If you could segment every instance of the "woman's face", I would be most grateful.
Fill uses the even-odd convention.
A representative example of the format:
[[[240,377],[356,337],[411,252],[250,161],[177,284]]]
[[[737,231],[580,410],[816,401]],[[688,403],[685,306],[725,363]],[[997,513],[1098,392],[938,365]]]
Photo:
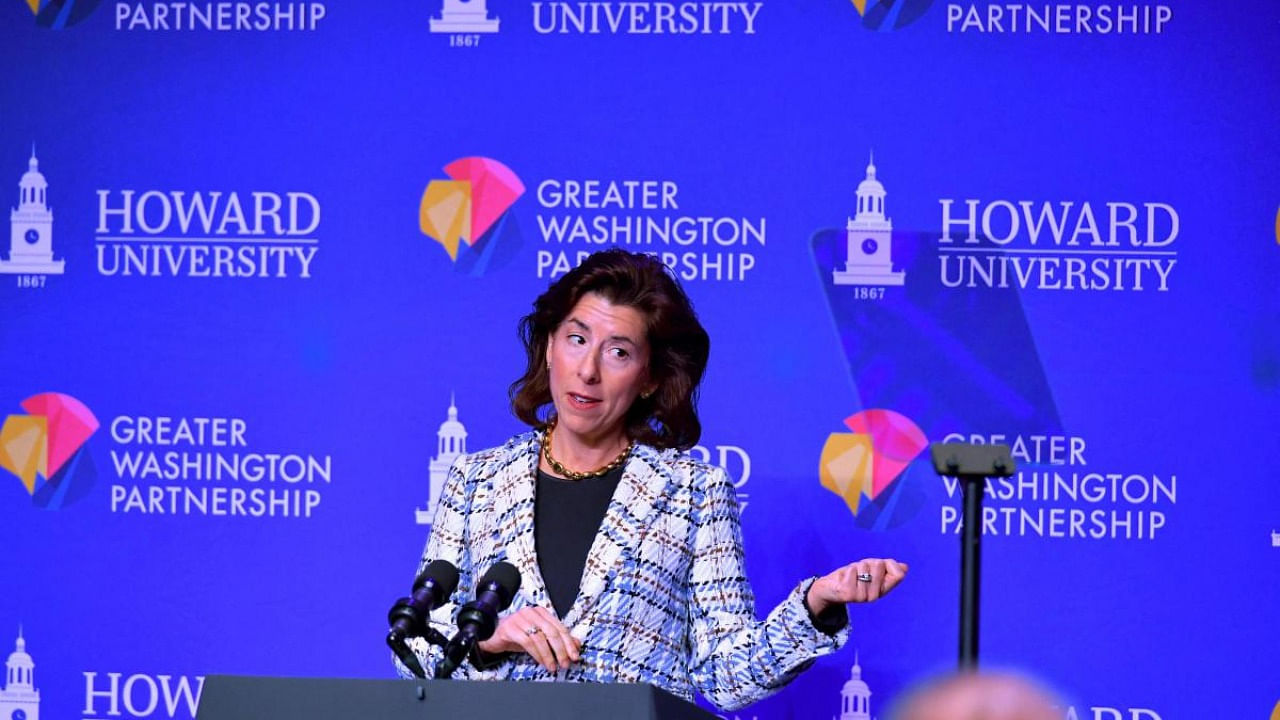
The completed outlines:
[[[641,312],[629,306],[615,305],[599,294],[591,293],[582,297],[549,338],[547,353],[551,394],[558,418],[556,440],[575,441],[593,447],[616,440],[620,442],[625,433],[624,418],[637,396],[652,389],[648,371],[649,352],[645,319]]]

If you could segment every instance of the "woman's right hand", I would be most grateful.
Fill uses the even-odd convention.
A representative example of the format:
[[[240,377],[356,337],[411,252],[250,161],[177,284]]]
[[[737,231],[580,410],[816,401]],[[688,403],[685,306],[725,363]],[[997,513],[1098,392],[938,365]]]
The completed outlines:
[[[499,654],[509,652],[523,652],[529,654],[543,667],[552,673],[569,667],[570,663],[580,660],[581,641],[571,635],[569,631],[554,614],[541,607],[528,606],[502,618],[492,637],[477,644],[481,651],[488,654]]]

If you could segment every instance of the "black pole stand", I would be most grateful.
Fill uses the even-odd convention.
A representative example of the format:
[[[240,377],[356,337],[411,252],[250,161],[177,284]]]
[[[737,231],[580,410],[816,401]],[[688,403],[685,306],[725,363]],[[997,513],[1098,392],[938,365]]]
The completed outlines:
[[[973,670],[977,669],[979,640],[982,504],[986,477],[1010,477],[1016,470],[1008,445],[980,445],[957,443],[933,443],[930,448],[934,469],[939,475],[956,477],[963,486],[963,514],[961,534],[961,574],[959,642],[959,666],[961,670]]]
[[[963,511],[961,547],[960,629],[959,634],[959,667],[965,671],[977,668],[979,628],[979,600],[981,565],[981,541],[982,503],[985,486],[985,478],[981,476],[966,476],[962,478],[963,484]]]

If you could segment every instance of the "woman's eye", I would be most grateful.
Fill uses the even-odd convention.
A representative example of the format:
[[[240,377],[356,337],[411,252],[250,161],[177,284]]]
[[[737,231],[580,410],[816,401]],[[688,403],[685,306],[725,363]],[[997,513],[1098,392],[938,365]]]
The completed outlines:
[[[578,334],[570,334],[568,337],[569,343],[576,345],[581,345],[585,343],[585,338]]]
[[[620,359],[624,359],[630,356],[627,350],[620,348],[613,348],[611,351],[614,357]]]

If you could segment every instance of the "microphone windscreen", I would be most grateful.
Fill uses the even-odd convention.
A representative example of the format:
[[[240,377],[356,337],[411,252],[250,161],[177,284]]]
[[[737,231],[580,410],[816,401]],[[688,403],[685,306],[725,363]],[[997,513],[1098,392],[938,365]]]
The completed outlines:
[[[483,586],[489,583],[495,583],[500,587],[505,603],[509,603],[521,586],[521,576],[519,571],[513,564],[504,561],[494,564],[481,579],[479,585]]]
[[[456,590],[459,580],[459,571],[454,565],[447,561],[438,559],[430,563],[417,578],[414,585],[415,591],[424,586],[428,580],[434,581],[442,590],[442,601],[453,595]]]

